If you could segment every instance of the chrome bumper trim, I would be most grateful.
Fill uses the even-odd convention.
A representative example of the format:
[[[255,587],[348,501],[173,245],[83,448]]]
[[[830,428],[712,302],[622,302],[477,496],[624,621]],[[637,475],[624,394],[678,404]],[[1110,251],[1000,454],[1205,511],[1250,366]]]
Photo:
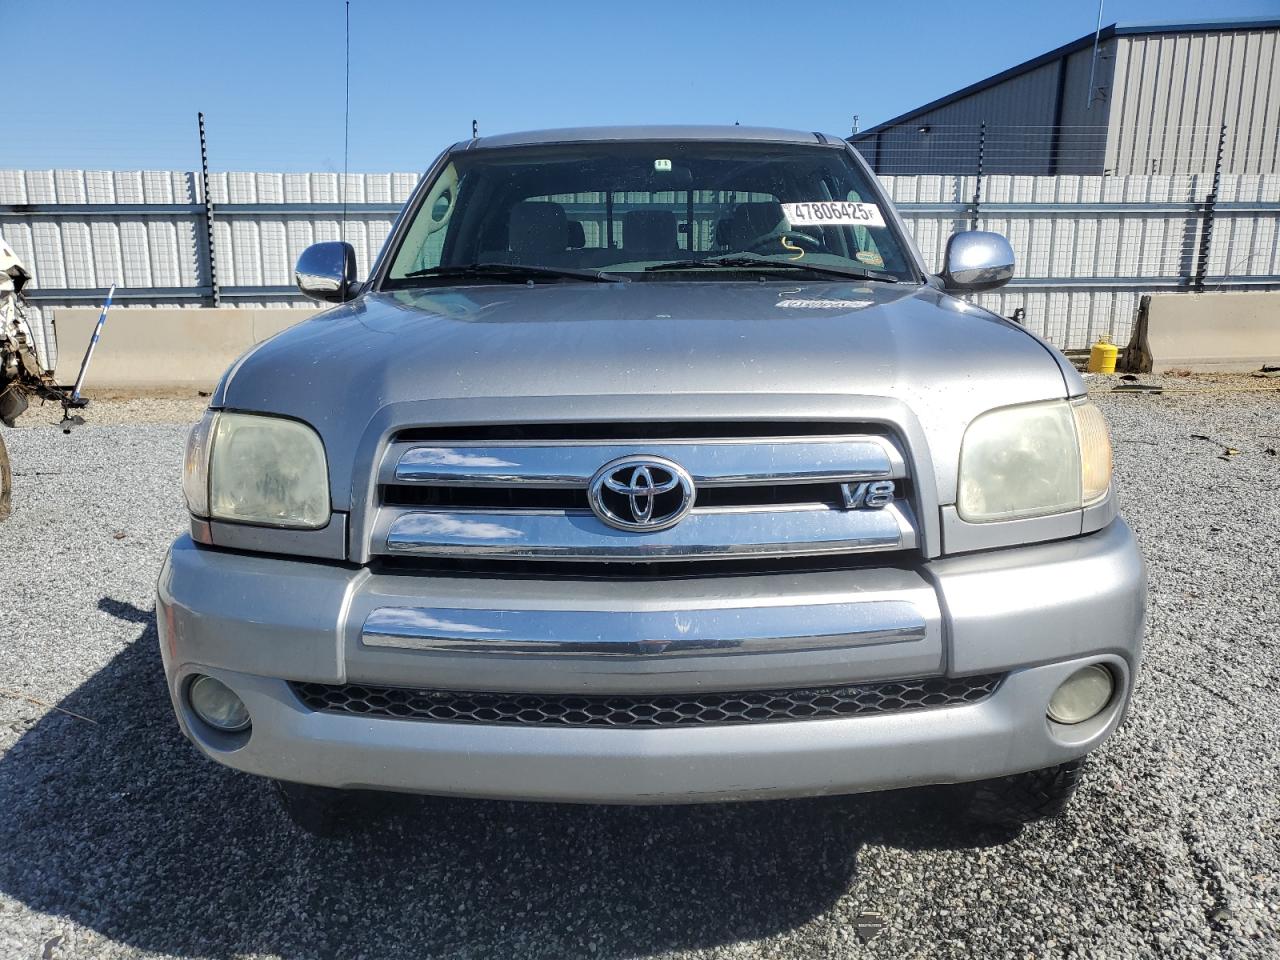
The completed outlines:
[[[880,509],[840,510],[821,505],[719,509],[695,509],[677,526],[656,532],[627,532],[609,528],[588,511],[538,511],[382,509],[375,537],[391,554],[443,557],[481,557],[493,559],[520,559],[644,561],[676,557],[700,559],[814,555],[916,548],[916,524],[909,504],[899,501]]]
[[[646,440],[601,442],[475,443],[453,446],[393,445],[384,461],[379,482],[457,486],[584,487],[602,465],[620,457],[641,454],[669,458],[681,464],[701,487],[758,483],[810,483],[892,478],[906,474],[902,457],[890,440],[872,437],[741,438],[702,440]]]
[[[827,604],[642,611],[542,610],[381,607],[372,611],[364,622],[360,641],[365,646],[461,654],[546,655],[561,657],[628,657],[659,658],[713,654],[791,653],[925,640],[927,623],[916,605],[898,599]]]

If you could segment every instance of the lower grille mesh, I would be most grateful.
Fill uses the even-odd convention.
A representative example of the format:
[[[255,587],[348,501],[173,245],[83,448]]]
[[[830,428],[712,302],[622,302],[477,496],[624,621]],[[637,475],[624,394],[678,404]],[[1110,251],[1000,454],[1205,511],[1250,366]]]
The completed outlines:
[[[800,690],[664,695],[606,695],[483,693],[301,682],[290,683],[297,697],[312,710],[374,716],[447,722],[538,726],[653,727],[737,724],[873,715],[976,703],[989,697],[1004,675],[984,675],[959,678],[930,678]]]

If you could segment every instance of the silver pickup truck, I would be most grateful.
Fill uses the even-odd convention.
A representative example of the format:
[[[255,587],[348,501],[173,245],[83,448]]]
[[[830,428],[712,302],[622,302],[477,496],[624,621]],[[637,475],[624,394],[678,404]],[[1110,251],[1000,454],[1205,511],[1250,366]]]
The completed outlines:
[[[340,824],[347,790],[372,789],[461,796],[612,803],[678,803],[847,793],[951,783],[957,809],[983,822],[1017,823],[1061,812],[1078,783],[1084,760],[1123,720],[1139,666],[1144,621],[1145,569],[1129,527],[1117,517],[1107,428],[1071,364],[1036,335],[961,298],[1011,279],[1013,252],[998,234],[959,231],[948,240],[942,273],[933,275],[862,158],[838,137],[737,126],[568,129],[473,139],[446,149],[420,181],[363,284],[347,243],[321,242],[301,254],[296,281],[307,295],[339,305],[256,347],[228,369],[188,442],[184,486],[192,524],[167,556],[158,582],[159,643],[180,728],[211,759],[276,781],[286,809],[300,826],[322,833]]]

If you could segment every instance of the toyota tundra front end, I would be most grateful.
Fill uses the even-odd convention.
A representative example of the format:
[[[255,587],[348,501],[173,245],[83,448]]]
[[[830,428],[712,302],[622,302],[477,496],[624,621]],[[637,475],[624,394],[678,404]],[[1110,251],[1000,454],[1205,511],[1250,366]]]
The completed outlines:
[[[1116,514],[1107,429],[1074,369],[1048,343],[959,297],[1007,282],[1014,268],[1007,242],[992,233],[954,234],[933,276],[871,173],[843,140],[771,129],[664,127],[552,131],[465,141],[445,151],[423,178],[362,285],[346,243],[320,243],[303,253],[296,272],[303,292],[339,305],[258,346],[229,369],[189,441],[184,482],[192,529],[175,542],[159,578],[159,639],[180,727],[213,760],[278,781],[288,812],[312,830],[331,826],[348,789],[394,790],[459,796],[616,803],[675,803],[835,794],[952,783],[963,808],[979,820],[1022,821],[1060,811],[1076,786],[1085,756],[1115,731],[1127,709],[1141,654],[1146,575],[1131,531]]]

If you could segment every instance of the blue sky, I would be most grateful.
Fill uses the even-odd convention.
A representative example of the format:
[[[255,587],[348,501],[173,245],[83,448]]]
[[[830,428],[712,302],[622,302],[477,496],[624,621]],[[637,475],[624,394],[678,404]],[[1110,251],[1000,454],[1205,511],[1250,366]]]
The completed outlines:
[[[468,137],[473,116],[483,133],[594,123],[739,122],[848,133],[855,113],[864,128],[1094,30],[1097,0],[897,0],[890,2],[750,0],[553,0],[438,2],[351,0],[351,171],[421,170],[444,145]],[[206,112],[213,169],[336,170],[342,169],[343,69],[343,2],[339,0],[4,0],[6,131],[0,138],[0,167],[191,168],[198,166],[195,111]],[[1280,11],[1279,0],[1107,0],[1103,22],[1267,16]]]

